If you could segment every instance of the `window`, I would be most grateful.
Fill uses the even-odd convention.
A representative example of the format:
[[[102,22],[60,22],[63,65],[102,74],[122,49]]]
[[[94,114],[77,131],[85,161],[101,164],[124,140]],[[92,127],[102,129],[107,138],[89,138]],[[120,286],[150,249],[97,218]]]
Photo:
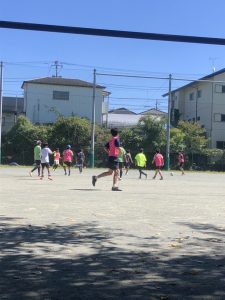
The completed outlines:
[[[53,100],[69,100],[69,92],[61,91],[53,91]]]
[[[197,90],[197,98],[201,98],[202,95],[202,91],[201,90]]]
[[[189,100],[194,100],[194,93],[193,92],[189,94]]]
[[[221,149],[225,149],[225,141],[217,141],[216,144],[216,148]]]
[[[223,114],[215,113],[214,116],[214,121],[217,122],[225,122],[225,114]]]
[[[219,113],[215,113],[214,116],[214,121],[216,122],[220,122],[221,120],[221,115]]]
[[[221,85],[217,84],[215,86],[215,92],[218,93],[225,93],[225,85]]]

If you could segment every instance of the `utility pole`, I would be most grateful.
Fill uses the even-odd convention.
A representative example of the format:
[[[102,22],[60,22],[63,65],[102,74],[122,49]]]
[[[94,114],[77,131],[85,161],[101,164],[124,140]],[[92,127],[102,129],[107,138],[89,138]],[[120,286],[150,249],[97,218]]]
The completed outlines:
[[[1,62],[0,65],[0,164],[2,164],[2,136],[2,111],[3,95],[3,91],[2,93],[3,89],[3,62]]]
[[[59,69],[63,67],[61,66],[63,65],[59,64],[59,61],[55,61],[53,66],[55,67],[55,76],[53,77],[59,77]]]
[[[96,69],[94,69],[93,74],[93,89],[92,106],[92,121],[91,138],[91,158],[90,163],[91,161],[91,167],[94,168],[95,164],[95,109],[96,91]]]
[[[198,86],[196,89],[196,96],[195,111],[195,121],[197,124],[198,118]]]
[[[169,170],[170,168],[170,129],[171,123],[170,125],[171,108],[171,86],[172,76],[170,73],[169,78],[169,87],[168,104],[168,109],[167,126],[167,136],[166,153],[166,170]]]

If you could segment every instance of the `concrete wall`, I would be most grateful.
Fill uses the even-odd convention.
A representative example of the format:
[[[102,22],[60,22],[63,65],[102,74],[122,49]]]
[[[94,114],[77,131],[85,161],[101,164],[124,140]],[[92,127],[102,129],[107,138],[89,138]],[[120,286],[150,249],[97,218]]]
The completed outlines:
[[[26,116],[34,123],[51,123],[55,122],[58,116],[61,115],[66,116],[77,115],[81,117],[86,117],[91,119],[92,115],[92,111],[93,89],[91,88],[71,86],[63,86],[51,85],[32,83],[26,83],[24,87],[24,92],[25,106]],[[96,122],[102,124],[102,106],[103,98],[101,89],[97,88],[96,91]],[[69,100],[53,100],[53,91],[69,92]]]

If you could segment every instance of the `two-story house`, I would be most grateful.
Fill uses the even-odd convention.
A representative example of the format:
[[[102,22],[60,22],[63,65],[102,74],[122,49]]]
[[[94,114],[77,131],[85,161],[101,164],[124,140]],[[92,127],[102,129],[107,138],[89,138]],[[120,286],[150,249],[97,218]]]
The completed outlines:
[[[38,123],[42,124],[47,123],[54,123],[59,116],[76,116],[85,117],[91,120],[92,116],[93,90],[93,83],[88,82],[76,79],[69,79],[58,77],[48,77],[25,81],[24,80],[22,87],[24,90],[24,110],[26,113],[26,117],[30,119],[34,123]],[[95,115],[96,123],[102,124],[103,113],[105,112],[105,98],[108,94],[104,87],[96,84],[95,95]]]
[[[225,149],[225,68],[201,78],[177,89],[171,92],[171,104],[172,112],[171,117],[172,121],[176,115],[179,115],[181,120],[196,122],[205,128],[209,142],[209,147],[216,148]],[[168,93],[163,96],[168,96]]]

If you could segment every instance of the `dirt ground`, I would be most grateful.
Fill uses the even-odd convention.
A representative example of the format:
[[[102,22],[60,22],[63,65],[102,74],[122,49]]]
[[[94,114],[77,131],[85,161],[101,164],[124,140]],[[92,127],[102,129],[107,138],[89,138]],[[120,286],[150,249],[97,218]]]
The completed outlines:
[[[62,169],[55,170],[52,182],[45,178],[41,181],[36,174],[29,178],[29,168],[15,167],[0,167],[0,300],[50,300],[135,299],[145,300],[158,299],[225,299],[225,173],[188,173],[183,176],[176,171],[172,177],[169,172],[164,172],[164,180],[152,180],[153,171],[147,171],[148,179],[139,180],[137,171],[132,170],[120,181],[121,192],[111,192],[111,178],[101,178],[94,188],[91,183],[91,176],[104,170],[85,169],[82,175],[74,168],[70,177],[64,175]]]

